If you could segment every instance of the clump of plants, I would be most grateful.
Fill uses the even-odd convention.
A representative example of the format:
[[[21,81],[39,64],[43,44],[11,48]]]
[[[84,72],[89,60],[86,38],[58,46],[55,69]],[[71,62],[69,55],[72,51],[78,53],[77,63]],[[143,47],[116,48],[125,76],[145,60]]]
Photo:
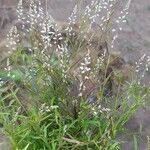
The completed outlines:
[[[7,37],[10,50],[9,56],[3,60],[0,75],[1,79],[0,96],[0,123],[2,124],[4,132],[12,146],[12,149],[21,150],[73,150],[97,149],[100,150],[115,150],[120,149],[120,143],[117,139],[117,134],[125,132],[124,125],[138,108],[144,104],[145,100],[148,96],[148,88],[143,88],[137,81],[132,79],[135,77],[131,66],[127,65],[120,56],[110,53],[110,49],[114,49],[114,43],[118,36],[118,32],[122,30],[121,25],[126,22],[125,18],[128,13],[130,2],[129,0],[116,20],[115,15],[115,11],[119,4],[116,0],[99,1],[95,0],[90,3],[82,12],[77,4],[69,18],[69,23],[55,22],[53,18],[44,10],[39,2],[31,1],[28,11],[23,8],[22,1],[19,2],[17,10],[18,14],[18,22],[16,26],[12,27]],[[101,22],[99,23],[96,21],[99,16]]]

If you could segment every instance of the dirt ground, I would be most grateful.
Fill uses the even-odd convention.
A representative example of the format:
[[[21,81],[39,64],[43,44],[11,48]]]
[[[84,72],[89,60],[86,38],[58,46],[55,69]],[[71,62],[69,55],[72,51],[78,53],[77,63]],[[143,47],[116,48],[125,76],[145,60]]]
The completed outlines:
[[[138,59],[141,56],[145,53],[150,56],[150,0],[132,0],[131,6],[130,9],[130,13],[127,20],[127,24],[124,26],[122,34],[121,34],[116,46],[117,50],[121,52],[122,57],[124,58],[127,63],[135,63]],[[126,126],[129,131],[129,133],[138,132],[141,128],[141,131],[139,135],[139,150],[147,150],[147,138],[146,140],[147,135],[150,135],[150,107],[146,107],[148,108],[141,108],[133,117],[127,124]],[[19,0],[0,0],[0,46],[1,48],[1,44],[5,45],[4,38],[5,40],[6,33],[11,25],[15,22],[15,7],[18,1]],[[65,21],[67,20],[67,16],[69,16],[74,5],[75,0],[48,0],[49,6],[49,11],[55,19],[61,21]],[[133,150],[133,137],[129,134],[125,136],[120,135],[119,138],[124,140],[125,144],[123,144],[122,150]],[[0,49],[0,59],[4,54],[5,56],[4,48]],[[145,82],[149,83],[150,79],[149,75],[147,75],[145,79]],[[84,0],[85,4],[89,2],[91,0]],[[142,125],[142,130],[141,127],[141,123]],[[8,9],[3,9],[6,8]]]

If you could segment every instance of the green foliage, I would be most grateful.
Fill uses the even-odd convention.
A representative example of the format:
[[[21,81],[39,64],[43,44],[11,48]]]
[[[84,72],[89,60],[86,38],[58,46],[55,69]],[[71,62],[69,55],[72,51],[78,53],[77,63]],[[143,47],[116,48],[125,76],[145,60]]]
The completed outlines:
[[[3,131],[8,138],[14,150],[103,150],[120,150],[120,143],[117,139],[117,135],[125,132],[124,126],[137,109],[144,104],[149,95],[150,90],[141,86],[135,81],[127,80],[122,70],[125,65],[115,60],[120,57],[111,56],[108,51],[107,39],[105,39],[109,31],[109,23],[111,18],[106,19],[104,23],[104,31],[100,34],[90,30],[97,13],[100,13],[101,7],[97,0],[87,8],[82,18],[78,18],[79,24],[74,24],[74,18],[71,18],[73,22],[69,24],[68,31],[61,29],[57,29],[51,21],[51,17],[45,17],[41,16],[37,18],[38,14],[37,10],[40,10],[40,15],[43,15],[42,8],[36,7],[32,1],[30,6],[30,10],[26,19],[29,26],[24,39],[18,39],[17,27],[12,28],[8,37],[10,41],[9,45],[14,51],[7,59],[0,71],[0,122],[3,126]],[[134,135],[134,145],[136,150],[138,142]],[[37,27],[38,19],[43,21]],[[91,14],[86,13],[91,6]],[[29,47],[25,47],[24,42],[28,42]],[[72,24],[77,27],[74,31]],[[22,10],[21,0],[19,6]],[[128,9],[128,6],[125,10],[125,14]],[[112,9],[112,14],[108,17],[114,14]],[[100,36],[95,36],[96,33]],[[7,71],[4,69],[6,67]]]
[[[24,149],[29,150],[45,150],[64,150],[68,149],[80,150],[84,149],[107,150],[115,150],[120,149],[120,144],[116,138],[118,134],[124,132],[124,125],[135,111],[143,104],[147,95],[143,96],[144,90],[142,87],[134,82],[125,84],[123,90],[122,95],[111,98],[103,96],[96,105],[89,104],[85,98],[80,99],[80,103],[76,103],[73,96],[67,94],[67,88],[69,88],[73,82],[69,80],[72,78],[70,77],[66,80],[67,82],[62,82],[62,77],[61,70],[56,68],[52,71],[47,68],[43,68],[40,63],[37,63],[36,70],[37,68],[36,75],[30,79],[22,78],[20,83],[13,81],[6,83],[1,90],[0,109],[0,121],[4,127],[4,131],[9,138],[14,150],[20,150]],[[22,92],[22,85],[24,85],[27,90],[26,96],[30,100],[30,104],[24,104],[22,98],[19,93]],[[101,107],[109,108],[111,111],[102,111],[98,104],[101,104]],[[134,144],[137,143],[135,136],[134,138]],[[49,80],[49,76],[51,76],[51,80]]]

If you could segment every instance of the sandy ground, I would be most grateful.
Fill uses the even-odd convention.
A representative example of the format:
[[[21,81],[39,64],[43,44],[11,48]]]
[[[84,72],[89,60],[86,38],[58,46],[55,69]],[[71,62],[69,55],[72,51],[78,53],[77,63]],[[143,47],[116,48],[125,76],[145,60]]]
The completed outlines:
[[[132,0],[131,6],[130,9],[130,15],[128,16],[127,23],[124,27],[123,31],[117,43],[120,43],[116,46],[117,50],[121,51],[121,53],[125,60],[129,63],[134,63],[139,57],[145,53],[148,55],[150,54],[150,0]],[[127,124],[126,126],[129,131],[129,133],[138,132],[139,132],[142,123],[142,127],[141,131],[142,131],[139,135],[139,150],[147,150],[147,141],[146,136],[150,134],[150,108],[148,107],[146,108],[141,108],[133,117]],[[6,35],[6,32],[11,24],[14,22],[15,18],[14,12],[16,4],[18,0],[0,0],[0,43],[4,43],[2,41]],[[67,20],[67,16],[69,16],[74,5],[75,0],[48,0],[49,4],[49,11],[55,19],[61,21],[65,21]],[[132,135],[129,134],[125,136],[119,136],[119,139],[124,139],[125,143],[122,148],[124,150],[133,150],[133,139]],[[148,75],[145,79],[147,83],[148,82],[150,81],[150,77]],[[0,58],[4,54],[0,49]],[[84,0],[85,5],[86,4],[91,0]],[[7,11],[5,11],[4,7],[7,7]],[[2,22],[2,18],[4,19],[3,25]]]

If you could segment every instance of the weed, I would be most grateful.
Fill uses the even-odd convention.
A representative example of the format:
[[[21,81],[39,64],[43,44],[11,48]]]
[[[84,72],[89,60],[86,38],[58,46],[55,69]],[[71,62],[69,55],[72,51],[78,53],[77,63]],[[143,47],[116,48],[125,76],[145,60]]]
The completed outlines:
[[[114,43],[118,36],[116,32],[122,30],[121,25],[126,22],[125,18],[128,13],[130,2],[129,0],[127,4],[123,9],[120,16],[114,21],[118,24],[114,27],[111,27],[111,21],[118,2],[114,0],[102,1],[92,1],[85,9],[82,14],[78,13],[78,5],[76,5],[70,18],[68,24],[58,25],[49,14],[45,13],[39,1],[37,5],[32,0],[28,11],[24,11],[22,1],[19,2],[17,11],[18,13],[18,19],[21,23],[22,31],[17,30],[17,27],[12,27],[8,35],[8,47],[11,47],[9,57],[4,60],[5,68],[0,74],[1,78],[0,105],[0,121],[3,125],[5,134],[8,136],[13,149],[36,150],[64,150],[68,149],[81,150],[89,149],[108,150],[115,150],[120,149],[120,144],[117,139],[117,135],[124,131],[124,125],[135,111],[143,104],[149,93],[145,93],[144,88],[135,81],[130,80],[129,70],[122,58],[118,55],[110,54],[109,48],[114,48]],[[101,17],[101,23],[98,27],[98,32],[91,27],[96,24],[96,18],[100,16],[102,11],[105,15]],[[107,38],[111,32],[113,36],[110,46]],[[136,138],[133,139],[136,145]]]

